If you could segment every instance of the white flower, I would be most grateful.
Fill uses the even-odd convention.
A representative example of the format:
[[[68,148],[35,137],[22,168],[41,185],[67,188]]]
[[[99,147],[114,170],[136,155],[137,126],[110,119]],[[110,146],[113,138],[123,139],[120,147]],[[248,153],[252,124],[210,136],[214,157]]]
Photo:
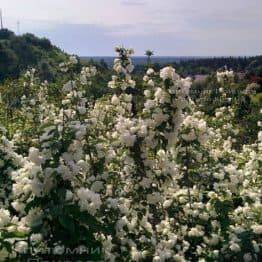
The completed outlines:
[[[153,80],[149,80],[147,84],[152,87],[154,87],[155,84]]]
[[[133,73],[132,72],[134,69],[134,65],[130,64],[127,66],[127,70],[129,73]]]
[[[164,201],[163,206],[165,208],[166,208],[170,207],[173,201],[171,199],[169,200]]]
[[[36,104],[36,100],[35,99],[31,99],[30,101],[30,105],[35,106]]]
[[[146,73],[148,76],[149,74],[149,76],[154,74],[155,73],[154,69],[150,68],[149,68]]]
[[[69,81],[65,84],[64,85],[62,89],[63,92],[66,93],[67,93],[73,90],[76,86],[75,85],[75,81]]]
[[[0,228],[3,227],[4,227],[9,224],[11,219],[10,217],[10,213],[9,211],[2,208],[0,210]]]
[[[151,92],[149,90],[145,90],[144,93],[145,97],[148,98],[151,96]]]
[[[171,79],[169,80],[174,80],[178,79],[178,75],[176,74],[175,69],[170,66],[163,68],[160,72],[160,77],[164,80]]]
[[[211,238],[204,237],[205,244],[206,242],[208,245],[215,246],[219,243],[219,236],[215,234],[213,234],[212,233]]]
[[[36,208],[34,208],[30,210],[25,218],[25,221],[26,225],[31,226],[29,227],[34,227],[42,224],[43,214],[44,214],[42,210],[38,207]]]
[[[66,201],[71,201],[73,198],[73,194],[70,190],[66,190]]]
[[[146,75],[143,77],[143,81],[145,82],[149,81],[150,78]]]
[[[27,253],[28,249],[28,243],[24,241],[18,241],[15,245],[14,249],[19,253]]]
[[[153,262],[161,262],[161,260],[160,256],[156,256],[153,258]]]
[[[79,107],[77,107],[77,109],[80,115],[82,115],[86,114],[87,109],[85,108],[87,107],[81,106]]]
[[[200,230],[196,227],[193,228],[192,227],[188,233],[188,236],[195,237],[202,237],[204,234],[205,233],[201,230]]]
[[[124,101],[127,102],[131,102],[132,100],[132,95],[130,94],[131,95],[125,94],[123,97]]]
[[[251,226],[251,227],[254,233],[259,235],[262,234],[262,225],[255,225]]]
[[[76,59],[76,56],[70,56],[69,61],[71,62],[69,63],[76,64],[78,63],[77,57]]]
[[[150,109],[155,107],[155,101],[153,100],[147,100],[144,105],[145,109],[150,110]]]
[[[82,210],[84,211],[85,210],[89,212],[93,215],[95,214],[102,204],[99,194],[95,193],[87,188],[81,188],[77,190],[77,195],[79,199],[79,205],[81,209]]]
[[[136,261],[139,262],[141,260],[142,256],[141,252],[137,251],[138,250],[134,247],[132,247],[131,252],[132,261]]]
[[[120,137],[121,141],[128,147],[132,147],[134,144],[136,140],[136,135],[131,135],[131,133],[130,132],[127,132],[123,133]]]
[[[156,99],[161,100],[165,98],[166,94],[166,92],[160,88],[157,88],[154,95]]]
[[[168,115],[167,114],[163,114],[162,112],[154,114],[152,116],[156,124],[156,125],[160,125],[160,124],[168,119]]]
[[[230,250],[232,250],[234,252],[240,252],[241,250],[240,246],[236,243],[233,242],[230,246],[230,248],[229,246]]]
[[[220,83],[224,83],[224,81],[229,80],[227,81],[232,81],[234,78],[234,73],[231,69],[230,71],[228,70],[224,70],[226,71],[219,72],[218,71],[216,75],[217,77],[217,81]]]
[[[41,165],[43,161],[43,157],[40,154],[39,149],[31,147],[29,150],[29,154],[28,159],[34,163],[35,164],[39,166]]]
[[[117,73],[121,73],[126,71],[124,69],[121,65],[122,64],[116,64],[114,65],[114,69]]]
[[[182,134],[181,137],[186,141],[192,141],[196,139],[197,138],[194,130],[190,130],[190,132],[186,134]]]
[[[114,105],[118,105],[120,102],[119,98],[115,95],[114,94],[111,100],[111,103]]]
[[[117,81],[113,80],[108,82],[108,87],[114,89],[117,87],[116,82]]]
[[[38,243],[42,241],[42,235],[38,233],[39,234],[32,234],[30,238],[31,241],[35,243]]]

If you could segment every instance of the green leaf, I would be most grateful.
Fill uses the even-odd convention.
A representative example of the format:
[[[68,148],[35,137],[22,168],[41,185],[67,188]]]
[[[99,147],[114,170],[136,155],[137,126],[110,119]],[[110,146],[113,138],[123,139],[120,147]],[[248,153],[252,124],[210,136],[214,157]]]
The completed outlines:
[[[69,216],[59,216],[58,219],[62,227],[63,227],[68,230],[70,230],[68,231],[72,234],[74,234],[75,230],[75,222],[73,218]]]

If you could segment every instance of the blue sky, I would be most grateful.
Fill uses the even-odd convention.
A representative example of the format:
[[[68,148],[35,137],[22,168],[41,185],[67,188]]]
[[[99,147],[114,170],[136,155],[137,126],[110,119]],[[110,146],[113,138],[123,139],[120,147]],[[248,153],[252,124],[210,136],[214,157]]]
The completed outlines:
[[[17,21],[20,21],[20,33],[31,32],[39,36],[44,36],[50,38],[52,42],[68,52],[80,55],[95,56],[114,55],[114,46],[121,44],[135,49],[137,55],[143,55],[145,49],[153,49],[157,55],[189,56],[194,55],[206,56],[233,55],[262,55],[262,0],[127,0],[1,0],[0,5],[4,14],[4,25],[17,32]]]

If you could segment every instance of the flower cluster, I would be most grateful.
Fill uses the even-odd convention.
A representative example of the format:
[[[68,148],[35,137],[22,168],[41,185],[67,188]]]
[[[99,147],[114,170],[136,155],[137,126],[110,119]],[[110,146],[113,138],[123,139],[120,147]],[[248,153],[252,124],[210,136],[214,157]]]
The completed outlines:
[[[24,260],[30,258],[39,259],[62,258],[72,260],[76,258],[76,254],[65,250],[76,250],[78,259],[113,261],[258,261],[261,257],[261,213],[262,135],[260,131],[256,143],[241,146],[239,150],[233,148],[238,131],[231,120],[235,113],[230,106],[216,109],[215,116],[207,117],[190,98],[191,78],[181,78],[174,68],[168,66],[158,72],[150,67],[145,74],[141,88],[132,78],[133,65],[131,58],[134,50],[117,47],[116,51],[118,55],[113,66],[115,73],[108,85],[113,93],[94,102],[87,94],[97,73],[96,67],[84,67],[78,75],[70,69],[78,61],[73,56],[59,67],[67,74],[66,81],[59,86],[60,91],[57,101],[48,101],[49,83],[37,84],[34,72],[28,73],[25,82],[27,93],[21,99],[20,115],[24,123],[10,139],[2,135],[0,147],[0,230],[0,255],[6,259]],[[226,78],[231,79],[234,72],[226,71],[217,75],[222,87]],[[32,143],[22,143],[29,135]],[[97,247],[101,252],[89,252]]]
[[[229,82],[234,80],[234,74],[233,70],[229,70],[225,69],[225,71],[217,71],[216,77],[217,75],[217,81],[220,83],[224,83],[225,81],[229,81]]]

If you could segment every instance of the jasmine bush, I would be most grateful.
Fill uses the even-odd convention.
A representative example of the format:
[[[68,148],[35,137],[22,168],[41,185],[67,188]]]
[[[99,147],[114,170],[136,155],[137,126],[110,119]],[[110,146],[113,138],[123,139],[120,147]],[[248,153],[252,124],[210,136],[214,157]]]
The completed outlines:
[[[107,95],[97,100],[88,95],[98,71],[92,66],[83,68],[79,75],[73,70],[77,60],[73,57],[59,66],[69,80],[61,85],[57,101],[50,101],[48,94],[50,88],[47,82],[41,84],[34,69],[27,72],[22,83],[26,91],[21,98],[21,106],[13,112],[14,116],[9,122],[5,103],[1,102],[1,115],[4,123],[8,123],[7,130],[2,127],[0,151],[0,230],[0,255],[3,260],[26,261],[30,258],[59,259],[69,260],[142,261],[259,261],[261,257],[262,211],[261,207],[262,141],[262,131],[258,133],[256,143],[240,145],[240,151],[233,148],[239,131],[233,120],[236,108],[230,105],[216,109],[215,117],[206,116],[190,98],[191,78],[180,78],[173,67],[166,67],[157,72],[150,67],[143,78],[143,85],[139,91],[132,77],[133,66],[131,58],[134,50],[116,47],[117,56],[114,63],[115,74],[107,85],[112,89],[112,95]],[[228,82],[233,80],[234,72],[226,71],[217,74],[222,93]]]

